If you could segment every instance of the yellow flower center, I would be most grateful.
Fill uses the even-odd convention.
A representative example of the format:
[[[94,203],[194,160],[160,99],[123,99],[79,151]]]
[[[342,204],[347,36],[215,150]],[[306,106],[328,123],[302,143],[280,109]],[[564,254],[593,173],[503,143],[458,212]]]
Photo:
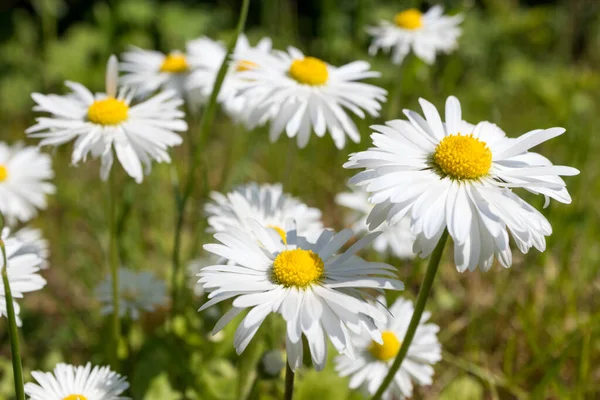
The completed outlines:
[[[492,154],[486,143],[474,138],[472,134],[468,135],[463,135],[458,134],[445,137],[437,146],[433,155],[433,162],[443,176],[448,176],[451,178],[460,180],[471,179],[477,179],[488,174],[492,164]]]
[[[124,101],[109,97],[109,98],[94,101],[88,110],[88,120],[96,124],[105,125],[116,125],[124,121],[128,118],[128,112],[129,108]]]
[[[277,226],[273,225],[268,225],[269,228],[273,229],[278,233],[282,240],[284,244],[287,244],[287,239],[286,232],[281,228]]]
[[[324,264],[321,258],[310,250],[296,249],[282,251],[275,259],[273,265],[273,277],[276,282],[284,286],[288,287],[292,286],[300,288],[305,288],[314,283],[319,281],[323,277],[324,271]]]
[[[62,400],[87,400],[87,397],[84,396],[80,394],[72,394],[67,396]]]
[[[189,70],[189,66],[186,57],[180,53],[172,53],[167,55],[164,60],[160,68],[160,72],[175,73],[183,73]]]
[[[3,182],[8,179],[8,171],[5,165],[0,165],[0,182]]]
[[[414,30],[422,27],[422,13],[416,9],[412,8],[396,14],[394,18],[395,24],[400,27],[405,29]]]
[[[311,57],[307,57],[301,60],[298,59],[293,61],[289,70],[289,75],[295,80],[300,83],[315,86],[324,85],[328,79],[328,69],[326,63],[317,58]]]
[[[401,343],[393,332],[389,331],[383,331],[382,333],[383,345],[373,341],[369,347],[369,352],[377,359],[383,361],[387,361],[392,359],[396,356],[400,349]]]
[[[237,72],[241,72],[250,70],[254,69],[257,65],[257,64],[251,61],[246,60],[242,60],[237,63],[236,70]]]

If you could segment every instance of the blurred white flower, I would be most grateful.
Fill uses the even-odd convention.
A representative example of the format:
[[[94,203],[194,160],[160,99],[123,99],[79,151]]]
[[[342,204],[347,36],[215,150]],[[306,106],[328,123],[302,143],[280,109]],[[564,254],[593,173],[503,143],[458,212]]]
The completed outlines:
[[[336,146],[341,149],[346,145],[346,135],[354,142],[360,142],[360,135],[356,126],[349,115],[349,111],[364,120],[366,112],[374,117],[378,116],[387,93],[383,88],[357,81],[380,76],[378,72],[370,71],[370,64],[364,61],[357,61],[338,67],[332,66],[317,58],[307,57],[298,49],[290,47],[287,52],[275,51],[271,53],[257,52],[246,53],[242,56],[235,55],[234,60],[239,63],[245,62],[253,67],[239,73],[240,83],[240,95],[247,98],[246,107],[249,107],[246,123],[250,128],[270,122],[270,139],[275,142],[284,130],[289,138],[296,137],[298,146],[302,148],[306,146],[313,130],[318,137],[322,137],[329,131]]]
[[[343,355],[336,357],[336,369],[341,376],[351,376],[349,385],[352,389],[361,388],[371,396],[375,393],[386,376],[400,348],[410,322],[414,309],[412,301],[398,298],[386,313],[386,300],[382,295],[378,300],[376,307],[388,317],[384,323],[377,323],[378,328],[382,331],[383,344],[375,342],[367,335],[352,335],[353,341],[356,350],[356,358],[352,359]],[[406,356],[391,384],[384,394],[383,400],[403,399],[412,396],[413,388],[413,382],[419,385],[431,385],[434,372],[432,365],[441,360],[441,346],[437,337],[439,326],[427,322],[431,313],[425,312],[422,317]]]
[[[399,258],[414,258],[413,245],[416,237],[412,233],[410,229],[410,218],[406,217],[391,227],[386,221],[375,230],[382,232],[373,243],[373,249],[382,254],[386,254],[389,250],[395,256]],[[352,209],[354,212],[349,216],[348,221],[355,232],[368,231],[368,227],[367,218],[374,206],[368,199],[370,194],[360,188],[351,192],[339,193],[335,199],[337,204]]]
[[[58,363],[53,372],[32,371],[31,375],[38,384],[29,382],[25,384],[25,392],[30,400],[129,400],[129,397],[119,396],[129,387],[126,378],[112,371],[107,366],[101,367],[93,366],[89,363],[85,366],[75,366],[62,363]]]
[[[242,78],[240,72],[252,69],[255,65],[250,61],[244,59],[255,52],[265,54],[270,53],[272,45],[271,39],[267,37],[261,39],[255,46],[251,46],[246,36],[242,33],[238,38],[233,56],[239,61],[231,61],[218,96],[218,100],[223,106],[224,111],[237,122],[245,122],[250,109],[248,105],[248,98],[239,95],[239,89],[246,83],[246,79]],[[191,87],[199,89],[206,100],[211,95],[217,75],[226,53],[226,48],[221,44],[205,37],[189,41],[188,48],[191,60],[200,66],[191,74],[190,81]]]
[[[10,225],[14,224],[16,221],[25,222],[36,216],[38,210],[47,208],[46,195],[55,193],[55,186],[47,181],[54,177],[50,156],[40,152],[36,147],[25,147],[20,143],[10,146],[0,141],[0,210]]]
[[[200,99],[191,86],[190,73],[199,66],[194,64],[194,58],[190,58],[185,52],[175,51],[165,54],[159,51],[141,49],[133,46],[121,55],[120,70],[126,73],[120,78],[122,85],[131,87],[136,90],[136,95],[147,96],[152,94],[159,90],[172,90],[177,92],[178,97],[183,99],[195,108]]]
[[[50,253],[48,241],[44,238],[41,230],[39,229],[27,227],[23,227],[14,233],[14,236],[23,244],[15,254],[15,255],[32,253],[36,255],[40,258],[40,268],[45,269],[49,267],[48,261]]]
[[[185,131],[187,127],[183,112],[177,109],[183,102],[174,91],[163,92],[147,100],[131,106],[133,92],[124,88],[117,92],[118,64],[116,57],[112,56],[108,61],[106,77],[106,93],[99,93],[94,96],[89,90],[80,84],[72,82],[65,83],[73,92],[67,95],[44,95],[33,92],[32,97],[38,105],[33,110],[50,113],[51,117],[37,117],[37,123],[26,131],[31,137],[42,138],[40,145],[60,145],[75,139],[72,161],[74,165],[83,160],[91,153],[94,158],[101,157],[101,177],[104,181],[108,178],[113,162],[113,148],[119,161],[128,174],[139,183],[143,180],[142,163],[146,168],[146,175],[150,172],[152,161],[161,162],[171,162],[167,149],[182,143],[182,139],[176,132]]]
[[[34,253],[26,251],[27,244],[10,234],[9,228],[4,228],[2,232],[2,239],[4,242],[7,260],[7,273],[12,296],[18,326],[21,326],[21,321],[19,317],[20,309],[16,299],[23,298],[23,294],[39,290],[46,285],[46,281],[39,273],[42,260]],[[4,285],[0,284],[0,316],[7,316],[7,301],[6,301]],[[0,254],[0,267],[5,268],[3,257]]]
[[[210,293],[209,300],[201,307],[201,311],[224,300],[234,298],[232,307],[216,324],[213,334],[219,331],[246,308],[251,309],[240,323],[235,334],[234,345],[238,354],[244,351],[266,317],[272,313],[281,314],[286,322],[286,347],[289,366],[295,371],[302,365],[303,351],[302,336],[306,337],[315,370],[323,370],[327,359],[327,336],[338,352],[354,357],[354,351],[349,332],[361,333],[366,330],[373,341],[383,343],[381,333],[376,327],[376,323],[385,323],[387,313],[361,298],[368,295],[361,289],[392,290],[402,290],[404,285],[395,276],[395,268],[387,264],[366,262],[354,254],[376,237],[376,233],[367,235],[352,245],[346,251],[338,252],[353,235],[352,230],[345,230],[337,234],[329,230],[324,230],[314,243],[297,234],[294,224],[290,221],[282,235],[254,221],[249,223],[253,232],[252,236],[236,229],[214,234],[215,238],[223,244],[208,244],[204,246],[205,250],[231,261],[236,265],[216,265],[203,268],[199,275],[205,290]]]
[[[461,33],[461,29],[457,26],[463,21],[462,15],[448,16],[443,15],[443,7],[436,5],[423,14],[418,9],[408,9],[397,14],[394,19],[394,24],[383,20],[378,27],[370,27],[366,30],[375,37],[369,49],[370,55],[375,55],[380,48],[387,52],[392,51],[392,62],[400,65],[412,48],[417,57],[429,64],[433,63],[438,52],[451,53],[457,46],[457,40]]]
[[[119,313],[121,317],[128,315],[134,320],[138,320],[142,312],[152,312],[158,307],[164,306],[168,305],[167,289],[164,281],[155,277],[151,272],[145,271],[141,271],[137,272],[133,270],[125,268],[120,268],[118,272],[119,282]],[[112,286],[112,280],[109,275],[104,281],[99,284],[96,290],[96,294],[97,298],[103,306],[101,313],[105,315],[113,313],[113,308],[112,297],[113,293]]]
[[[262,226],[276,230],[280,235],[284,234],[283,229],[287,220],[291,219],[295,220],[299,234],[311,238],[318,236],[323,230],[321,219],[321,211],[315,208],[310,207],[288,194],[284,193],[281,184],[258,184],[253,182],[238,187],[226,195],[216,192],[210,194],[212,201],[205,204],[205,211],[208,216],[209,232],[225,232],[235,228],[248,234],[252,232],[248,223],[249,219],[257,220]]]
[[[349,181],[364,187],[370,194],[370,201],[376,204],[369,216],[369,225],[372,230],[387,220],[391,225],[408,214],[411,219],[411,229],[417,236],[414,249],[425,258],[432,252],[446,228],[454,241],[454,260],[459,271],[490,268],[496,255],[503,267],[510,267],[512,260],[508,232],[510,232],[518,248],[525,254],[532,246],[541,251],[545,250],[545,236],[552,234],[552,226],[542,214],[515,194],[510,188],[522,188],[535,194],[544,194],[548,203],[550,197],[567,204],[572,201],[561,175],[568,176],[579,174],[577,169],[565,166],[555,166],[546,158],[528,150],[565,132],[563,128],[538,129],[524,134],[516,139],[507,138],[504,132],[494,124],[484,121],[475,126],[462,120],[462,112],[459,100],[452,96],[446,101],[446,119],[444,124],[435,106],[423,99],[419,99],[426,119],[414,111],[403,110],[410,121],[396,120],[387,122],[385,126],[372,126],[376,131],[372,136],[374,147],[352,155],[345,168],[366,168]]]

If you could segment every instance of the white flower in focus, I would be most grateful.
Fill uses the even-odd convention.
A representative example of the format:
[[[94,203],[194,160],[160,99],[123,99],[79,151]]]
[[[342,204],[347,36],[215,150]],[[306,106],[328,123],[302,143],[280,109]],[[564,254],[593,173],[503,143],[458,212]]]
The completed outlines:
[[[230,117],[239,122],[245,122],[251,109],[248,104],[251,100],[239,95],[239,89],[245,85],[246,79],[241,77],[240,72],[250,70],[255,66],[253,62],[244,59],[256,52],[260,54],[269,54],[272,47],[272,40],[267,37],[261,39],[255,46],[251,46],[246,36],[242,33],[238,38],[233,56],[240,60],[230,62],[229,66],[218,96],[218,100]],[[188,51],[191,59],[200,66],[192,74],[190,78],[191,87],[198,88],[205,99],[209,98],[212,92],[217,75],[227,51],[222,44],[204,37],[188,42]]]
[[[118,272],[119,282],[119,313],[121,317],[129,316],[134,320],[139,319],[141,313],[154,311],[158,307],[164,306],[168,305],[167,289],[164,281],[155,277],[151,272],[145,271],[136,272],[130,269],[120,268]],[[96,290],[97,298],[103,306],[101,313],[107,315],[113,313],[113,299],[112,280],[109,275],[103,282],[99,284]]]
[[[15,232],[14,236],[23,244],[15,254],[15,255],[31,253],[37,255],[40,259],[40,268],[45,269],[49,267],[48,261],[50,254],[48,241],[44,238],[41,230],[36,228],[24,227]]]
[[[85,366],[75,366],[62,363],[58,363],[53,372],[32,371],[32,375],[37,383],[25,383],[25,392],[30,400],[129,400],[129,397],[119,396],[129,387],[126,378],[112,371],[107,366],[101,367],[93,366],[89,363]]]
[[[373,249],[382,254],[386,254],[389,250],[395,256],[399,258],[414,258],[413,245],[416,238],[412,233],[410,229],[410,218],[404,218],[391,227],[386,222],[375,230],[382,232],[373,243]],[[352,216],[348,220],[351,225],[351,229],[357,232],[368,230],[367,218],[374,206],[368,199],[369,195],[366,191],[360,189],[350,192],[339,193],[335,199],[337,204],[351,209],[354,211]]]
[[[285,235],[281,235],[273,229],[266,228],[256,221],[250,223],[254,235],[250,236],[236,229],[214,234],[215,238],[223,244],[205,244],[204,249],[231,261],[236,265],[217,265],[206,267],[199,273],[200,281],[209,295],[209,300],[201,307],[200,311],[227,299],[234,298],[233,307],[216,324],[213,334],[219,331],[246,308],[251,309],[239,325],[235,334],[234,345],[238,354],[244,351],[266,317],[271,313],[281,314],[286,322],[286,346],[289,365],[294,371],[302,365],[303,351],[302,335],[306,338],[315,369],[322,370],[327,359],[327,336],[339,353],[353,357],[355,353],[349,332],[361,333],[365,330],[374,341],[383,344],[381,334],[375,324],[385,322],[387,313],[361,298],[368,295],[361,289],[381,289],[402,290],[404,284],[395,278],[395,268],[387,264],[366,262],[354,254],[375,238],[377,234],[370,234],[357,241],[344,252],[338,253],[340,249],[354,234],[350,229],[336,234],[329,230],[324,230],[314,243],[298,235],[292,222],[286,226]]]
[[[287,52],[277,51],[270,53],[253,52],[234,57],[235,61],[248,63],[253,67],[240,73],[240,95],[248,99],[246,105],[250,108],[246,123],[250,128],[270,122],[270,139],[275,142],[284,130],[289,138],[296,137],[298,146],[302,148],[306,146],[313,130],[318,137],[322,137],[329,131],[337,148],[342,149],[345,145],[347,136],[357,144],[360,140],[360,135],[356,126],[349,115],[349,111],[364,120],[366,112],[374,117],[378,116],[387,93],[384,89],[358,81],[368,78],[379,77],[380,73],[369,70],[370,64],[364,61],[357,61],[338,67],[332,66],[315,57],[307,57],[296,48],[290,47]]]
[[[117,92],[118,64],[115,56],[111,56],[107,65],[106,84],[106,93],[93,94],[81,84],[70,82],[65,83],[73,92],[65,96],[34,93],[32,97],[38,105],[33,110],[50,113],[51,117],[37,117],[37,123],[26,131],[31,137],[42,138],[40,145],[52,145],[56,146],[75,140],[72,158],[73,165],[85,160],[90,153],[95,158],[101,157],[101,179],[107,180],[113,163],[113,148],[118,160],[129,175],[139,183],[143,180],[142,164],[146,167],[146,175],[150,172],[152,161],[161,162],[170,162],[169,148],[181,144],[183,139],[175,132],[185,131],[187,127],[183,112],[177,109],[183,102],[174,91],[166,91],[135,105],[130,105],[134,93],[126,88]]]
[[[275,229],[280,235],[284,235],[284,228],[287,220],[292,219],[296,222],[298,233],[309,238],[314,238],[321,234],[323,227],[321,220],[321,211],[315,208],[310,207],[288,194],[284,193],[281,184],[258,184],[253,182],[238,187],[233,191],[225,195],[217,192],[211,192],[211,201],[205,205],[205,211],[208,216],[209,232],[225,232],[231,229],[237,229],[251,235],[252,230],[249,224],[249,219],[253,219],[259,222],[262,226]]]
[[[4,242],[7,261],[7,273],[15,310],[17,326],[21,326],[21,321],[19,317],[20,309],[18,303],[14,300],[23,298],[23,294],[39,290],[46,285],[46,281],[39,273],[42,260],[34,253],[28,252],[23,248],[27,246],[16,237],[11,235],[8,228],[4,228],[2,232],[1,238]],[[0,285],[0,316],[7,316],[7,305],[4,284]],[[5,268],[3,258],[0,253],[0,267]]]
[[[412,48],[417,57],[429,64],[433,63],[438,52],[451,53],[457,46],[457,40],[461,33],[461,29],[457,26],[463,21],[462,15],[447,16],[443,15],[443,8],[437,4],[423,14],[418,9],[408,9],[397,14],[394,19],[394,24],[383,20],[378,27],[368,27],[367,32],[375,37],[369,49],[370,55],[375,55],[380,48],[387,52],[392,51],[392,62],[400,65]]]
[[[490,268],[496,255],[503,267],[509,267],[512,262],[508,230],[521,251],[525,253],[532,247],[545,251],[545,237],[552,233],[551,225],[543,215],[513,192],[511,188],[522,188],[535,194],[543,194],[549,203],[549,197],[566,204],[572,202],[561,175],[575,175],[579,173],[577,169],[565,166],[554,166],[544,157],[528,150],[565,132],[563,128],[537,129],[515,139],[507,138],[504,132],[494,124],[484,121],[474,126],[462,120],[460,102],[452,95],[446,101],[446,120],[444,124],[435,106],[423,99],[419,99],[426,119],[411,110],[403,110],[409,120],[388,121],[385,126],[372,126],[376,132],[371,135],[375,147],[352,155],[345,168],[366,168],[349,181],[364,187],[371,194],[370,201],[376,204],[367,219],[372,230],[387,220],[392,225],[406,215],[411,217],[411,229],[417,236],[414,249],[425,258],[432,252],[446,227],[454,242],[454,260],[459,271]]]
[[[159,90],[172,90],[177,92],[178,97],[195,105],[199,98],[195,93],[190,82],[190,75],[198,66],[193,63],[194,59],[189,57],[185,52],[173,51],[168,54],[153,50],[145,50],[132,46],[129,50],[121,55],[120,70],[126,73],[120,78],[122,84],[132,88],[136,91],[136,95],[147,96],[152,94]]]
[[[343,355],[336,357],[336,370],[342,376],[350,376],[350,388],[354,389],[361,388],[372,396],[377,390],[386,376],[400,348],[410,322],[414,309],[412,301],[399,298],[389,309],[387,322],[377,325],[382,332],[383,344],[376,343],[366,335],[353,335],[353,342],[357,352],[355,360]],[[427,322],[431,313],[425,312],[422,317],[406,356],[388,389],[384,392],[383,399],[387,400],[402,399],[413,396],[413,382],[420,386],[431,385],[434,372],[432,365],[441,360],[441,346],[437,338],[438,326]],[[385,298],[379,297],[377,307],[383,312],[387,311]]]
[[[8,224],[13,225],[16,221],[25,222],[36,216],[38,209],[45,209],[47,206],[46,195],[55,193],[55,186],[47,181],[54,177],[50,156],[42,153],[35,147],[25,147],[19,143],[11,147],[0,141],[0,211],[6,219]]]

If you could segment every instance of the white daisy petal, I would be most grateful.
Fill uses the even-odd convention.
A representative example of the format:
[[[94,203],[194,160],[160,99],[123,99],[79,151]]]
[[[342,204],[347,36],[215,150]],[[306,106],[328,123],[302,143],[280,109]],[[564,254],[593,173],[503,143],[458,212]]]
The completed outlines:
[[[265,232],[251,235],[240,230],[234,230],[237,240],[227,240],[228,251],[219,250],[219,245],[205,245],[206,249],[226,258],[223,265],[204,267],[199,274],[204,290],[209,292],[209,300],[201,309],[229,298],[233,298],[233,311],[228,312],[217,324],[214,330],[219,330],[244,308],[251,309],[237,329],[234,340],[234,345],[238,353],[242,352],[251,340],[268,314],[273,312],[281,315],[286,322],[286,345],[289,365],[294,371],[302,365],[302,336],[306,337],[314,366],[318,370],[324,368],[327,357],[327,336],[341,353],[353,355],[354,351],[350,342],[348,331],[360,332],[364,329],[369,336],[382,340],[373,321],[383,321],[385,317],[381,311],[364,300],[369,295],[360,291],[364,288],[377,289],[386,288],[398,290],[403,288],[403,284],[394,278],[392,266],[379,263],[368,263],[353,254],[372,239],[360,241],[345,252],[338,251],[354,234],[349,229],[335,236],[329,231],[322,231],[318,238],[312,240],[299,234],[293,222],[286,222],[281,241],[273,241],[268,248],[263,246],[263,242],[272,240],[264,235],[270,231],[257,222],[254,226]],[[269,267],[263,270],[263,264],[253,266],[248,254],[262,252],[269,261]],[[237,263],[242,260],[247,267],[227,265],[227,261]],[[223,199],[223,195],[213,194],[214,199]],[[243,268],[248,268],[252,273],[244,273]]]
[[[408,215],[412,233],[417,236],[412,249],[423,256],[429,255],[446,228],[453,239],[455,247],[455,262],[459,270],[489,269],[495,256],[503,266],[509,267],[512,261],[508,237],[510,231],[520,251],[526,252],[532,247],[544,252],[545,237],[552,233],[551,227],[546,218],[508,188],[522,188],[536,194],[543,194],[547,199],[552,198],[567,204],[571,199],[562,176],[572,176],[580,173],[577,169],[566,166],[555,166],[545,157],[529,152],[532,147],[564,133],[563,127],[531,131],[514,140],[510,138],[495,124],[484,121],[474,125],[463,120],[460,104],[455,97],[448,97],[446,104],[446,125],[443,124],[435,107],[425,100],[420,100],[426,119],[411,110],[404,110],[409,121],[390,121],[386,127],[376,126],[377,133],[372,134],[374,147],[352,155],[344,167],[366,169],[350,179],[351,183],[361,185],[369,194],[369,201],[375,204],[366,220],[372,230],[385,223],[392,224]],[[432,146],[427,142],[433,139]]]

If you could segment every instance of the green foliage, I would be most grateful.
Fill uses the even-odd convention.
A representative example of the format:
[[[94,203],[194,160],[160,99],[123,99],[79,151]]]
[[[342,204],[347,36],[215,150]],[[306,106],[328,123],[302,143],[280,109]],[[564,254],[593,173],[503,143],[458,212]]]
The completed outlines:
[[[401,86],[398,101],[384,110],[382,118],[357,121],[364,141],[338,152],[329,137],[313,138],[306,149],[290,154],[287,139],[269,145],[265,128],[246,132],[220,115],[205,151],[210,168],[201,184],[222,192],[245,181],[285,181],[285,189],[323,210],[326,225],[342,228],[342,211],[333,205],[334,194],[343,190],[350,173],[340,167],[350,153],[368,147],[369,125],[401,116],[401,108],[416,108],[418,96],[427,98],[439,107],[450,93],[460,98],[466,120],[494,120],[512,137],[541,127],[564,126],[568,134],[543,145],[542,152],[557,164],[572,165],[583,173],[567,181],[574,201],[571,205],[553,204],[544,211],[554,229],[546,252],[521,255],[514,249],[514,265],[509,271],[495,265],[489,273],[457,273],[450,260],[441,266],[428,307],[434,321],[442,327],[440,338],[444,351],[461,358],[438,363],[432,387],[417,390],[416,398],[465,399],[496,398],[598,398],[600,366],[600,276],[597,269],[600,261],[600,135],[600,17],[563,1],[553,5],[525,7],[514,1],[444,1],[448,9],[466,15],[459,50],[430,67],[411,57],[401,68],[390,64],[388,55],[367,56],[368,39],[363,26],[394,15],[398,2],[378,0],[331,1],[315,2],[315,10],[296,12],[288,1],[253,1],[248,34],[252,41],[269,34],[278,48],[294,45],[336,64],[366,58],[383,77],[373,82],[392,91]],[[33,124],[31,92],[62,92],[64,80],[77,81],[102,92],[105,63],[110,54],[119,54],[130,45],[165,50],[183,48],[186,40],[205,34],[218,39],[229,38],[235,24],[236,1],[210,3],[124,0],[88,2],[82,15],[69,13],[70,2],[37,1],[33,10],[9,10],[10,34],[0,40],[0,136],[7,141],[24,140],[23,130]],[[26,371],[51,369],[56,361],[105,363],[107,330],[92,291],[106,274],[104,258],[107,243],[104,210],[105,193],[94,161],[72,168],[68,147],[55,150],[56,193],[48,210],[36,221],[52,244],[51,270],[43,272],[50,282],[48,288],[24,299],[23,357]],[[232,345],[236,322],[213,338],[209,332],[225,308],[195,312],[205,299],[186,294],[187,312],[170,322],[164,309],[127,328],[129,347],[123,364],[134,400],[241,399],[250,393],[263,352],[285,349],[274,333],[283,329],[276,321],[262,328],[245,354],[238,358]],[[173,226],[170,170],[158,165],[143,185],[124,184],[124,197],[130,205],[122,231],[121,258],[134,268],[150,269],[168,279]],[[337,376],[330,362],[323,373],[307,368],[298,376],[296,399],[358,399],[363,397],[347,388],[347,380]],[[201,245],[212,240],[203,230],[200,199],[193,206],[184,239],[186,260],[202,255]],[[423,263],[392,260],[407,288],[403,296],[414,297],[424,272]],[[260,400],[281,399],[284,379],[258,381]],[[9,358],[0,359],[0,398],[11,399],[12,379]],[[285,164],[289,157],[295,157],[295,169],[286,177]],[[186,160],[186,148],[177,149],[174,160]],[[8,340],[2,323],[3,354],[8,354]],[[524,196],[541,208],[541,199]]]

